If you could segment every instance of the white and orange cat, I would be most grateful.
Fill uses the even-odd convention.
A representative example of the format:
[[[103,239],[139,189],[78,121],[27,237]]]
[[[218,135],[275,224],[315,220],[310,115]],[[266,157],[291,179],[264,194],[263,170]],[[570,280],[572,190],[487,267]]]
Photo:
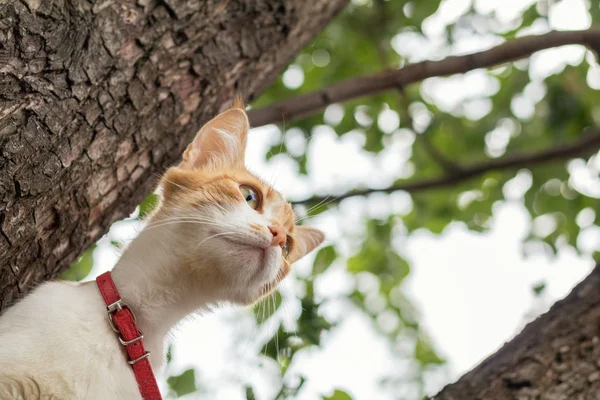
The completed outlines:
[[[291,264],[318,246],[325,239],[321,232],[310,227],[296,226],[293,211],[280,194],[245,168],[244,159],[249,122],[239,101],[233,107],[214,118],[201,129],[184,153],[180,164],[167,170],[160,183],[161,202],[143,230],[125,251],[112,272],[112,276],[122,298],[136,314],[139,328],[143,331],[146,349],[151,351],[150,362],[156,372],[164,362],[164,340],[170,329],[186,316],[222,302],[230,302],[244,305],[251,304],[270,292],[289,273]],[[139,389],[123,349],[108,322],[105,304],[94,282],[75,284],[63,282],[46,282],[0,316],[0,399],[121,400],[141,399]]]

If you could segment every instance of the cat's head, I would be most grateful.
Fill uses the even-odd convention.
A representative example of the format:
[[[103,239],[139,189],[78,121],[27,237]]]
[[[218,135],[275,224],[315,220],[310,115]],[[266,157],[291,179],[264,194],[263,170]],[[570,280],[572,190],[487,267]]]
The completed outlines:
[[[252,303],[272,291],[290,271],[290,265],[317,247],[324,239],[322,232],[313,228],[296,225],[293,210],[280,193],[245,168],[244,157],[249,126],[248,118],[239,101],[233,107],[217,116],[202,127],[184,153],[180,164],[167,170],[161,182],[163,194],[161,204],[152,222],[169,224],[169,230],[176,237],[174,242],[178,248],[171,250],[184,256],[183,271],[191,279],[202,279],[203,289],[209,288],[221,300],[245,304]]]

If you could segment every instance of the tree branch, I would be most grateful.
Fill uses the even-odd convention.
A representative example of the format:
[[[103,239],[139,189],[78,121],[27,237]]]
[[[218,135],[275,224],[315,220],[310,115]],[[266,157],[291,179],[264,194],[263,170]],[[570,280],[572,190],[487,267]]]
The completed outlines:
[[[490,171],[530,167],[539,164],[579,156],[597,151],[600,147],[600,129],[584,134],[582,138],[576,141],[542,151],[517,154],[494,160],[472,164],[461,169],[452,174],[434,178],[396,184],[387,188],[377,189],[373,188],[351,191],[339,196],[330,195],[324,196],[316,196],[293,202],[294,205],[316,204],[328,201],[338,203],[342,200],[350,197],[363,196],[372,193],[391,193],[397,191],[406,191],[412,193],[429,189],[447,187],[480,175]]]
[[[281,121],[282,119],[291,120],[308,115],[322,109],[331,104],[359,97],[367,96],[381,91],[388,90],[418,82],[431,77],[444,76],[461,73],[480,68],[486,68],[527,57],[538,51],[563,45],[578,44],[588,47],[598,55],[600,47],[600,27],[579,31],[555,31],[542,35],[524,37],[497,46],[485,51],[462,56],[452,56],[440,61],[428,61],[412,64],[400,69],[382,72],[348,79],[309,93],[288,99],[278,103],[260,109],[250,110],[248,115],[252,126],[260,126]]]
[[[556,303],[548,312],[526,326],[521,333],[495,353],[454,383],[447,386],[430,400],[483,399],[492,400],[519,399],[597,399],[600,392],[600,381],[593,378],[598,377],[600,346],[598,339],[600,320],[600,264],[598,264],[588,277],[574,288],[566,298]]]

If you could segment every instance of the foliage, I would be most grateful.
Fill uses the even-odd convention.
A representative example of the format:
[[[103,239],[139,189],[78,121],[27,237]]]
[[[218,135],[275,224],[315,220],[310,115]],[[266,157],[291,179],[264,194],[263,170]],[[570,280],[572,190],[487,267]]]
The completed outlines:
[[[269,360],[278,367],[279,390],[273,399],[294,398],[311,377],[288,375],[297,354],[322,346],[323,338],[333,332],[342,321],[328,319],[322,309],[335,299],[316,294],[315,288],[324,276],[340,269],[354,284],[347,296],[349,307],[367,316],[398,359],[407,357],[417,366],[419,390],[415,399],[425,394],[421,379],[425,371],[444,363],[418,321],[418,314],[404,293],[403,281],[411,273],[409,261],[394,241],[398,234],[408,235],[421,228],[440,235],[450,223],[461,222],[471,230],[481,232],[488,230],[495,203],[505,201],[522,202],[534,223],[524,243],[523,251],[539,247],[526,245],[533,243],[552,254],[561,246],[570,246],[579,252],[578,239],[584,227],[600,223],[598,211],[586,225],[577,222],[582,210],[596,210],[598,200],[574,184],[566,163],[556,162],[526,169],[493,171],[461,183],[410,195],[411,207],[406,213],[396,213],[380,219],[364,218],[364,232],[352,242],[350,254],[337,243],[329,243],[317,252],[310,274],[297,276],[295,284],[303,289],[301,299],[285,299],[279,292],[254,309],[256,328],[271,326],[270,335],[263,343],[261,360]],[[334,131],[340,139],[351,133],[363,139],[363,150],[374,156],[380,155],[396,139],[409,143],[410,156],[406,164],[415,167],[396,179],[396,183],[452,175],[452,169],[524,151],[533,151],[561,145],[579,137],[585,129],[598,123],[597,92],[587,81],[595,63],[589,55],[584,60],[543,75],[531,74],[531,63],[518,61],[487,71],[475,71],[463,77],[435,78],[403,89],[351,100],[337,106],[338,118],[332,117],[334,108],[281,125],[283,143],[274,143],[265,157],[284,156],[294,161],[301,175],[309,175],[310,154],[287,148],[287,139],[299,132],[308,143],[323,125]],[[431,22],[441,9],[439,1],[356,0],[309,46],[300,53],[280,79],[269,88],[251,107],[261,107],[353,77],[405,65],[424,56],[411,48],[438,43],[423,57],[437,59],[458,51],[454,45],[464,37],[485,37],[496,43],[520,36],[528,26],[548,24],[548,9],[555,3],[542,1],[529,7],[512,21],[501,23],[495,13],[482,13],[472,4],[442,26],[441,33],[432,34]],[[458,81],[463,90],[475,76],[486,83],[475,91],[462,90],[460,98],[453,102],[438,97],[432,87]],[[168,386],[178,397],[196,390],[194,370],[190,369],[168,379]],[[91,270],[91,248],[62,278],[80,280]],[[291,327],[281,323],[280,311],[287,301],[298,302],[301,311]],[[325,214],[338,207],[336,201],[318,204],[306,212],[309,217]],[[156,203],[156,196],[151,194],[140,206],[139,217],[147,216]],[[379,121],[382,114],[391,112],[400,122],[391,129]],[[594,23],[600,22],[600,2],[592,1],[589,10]],[[240,386],[247,399],[259,399],[251,382]],[[284,79],[289,71],[296,71],[303,78],[301,84],[291,84]],[[345,400],[353,398],[341,389],[322,399]],[[401,341],[408,343],[409,351],[400,351],[393,345]],[[357,284],[364,279],[377,283],[366,289]],[[540,283],[531,289],[539,296],[546,284]],[[536,229],[537,222],[544,222],[552,229]],[[391,323],[382,324],[382,315],[391,316]]]
[[[146,197],[139,207],[139,218],[143,219],[147,216],[154,210],[158,203],[158,195],[154,193],[152,193]]]
[[[333,394],[331,396],[323,397],[323,400],[352,400],[351,396],[349,395],[345,392],[341,390],[335,390]]]
[[[88,276],[92,269],[93,265],[93,252],[97,245],[93,245],[86,250],[76,262],[72,264],[70,268],[62,273],[59,277],[60,279],[72,281],[79,281],[83,279]]]
[[[177,376],[172,376],[167,379],[167,383],[170,389],[175,393],[177,397],[181,397],[187,394],[195,392],[197,390],[195,380],[195,369],[188,369],[181,374]]]

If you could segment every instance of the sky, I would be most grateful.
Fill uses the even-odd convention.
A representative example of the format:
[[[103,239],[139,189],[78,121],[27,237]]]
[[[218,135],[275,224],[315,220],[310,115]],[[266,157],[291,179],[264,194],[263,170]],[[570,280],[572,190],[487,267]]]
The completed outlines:
[[[528,185],[528,172],[522,171],[504,190],[508,200],[495,205],[490,231],[482,234],[471,232],[461,223],[453,223],[439,236],[420,229],[408,236],[399,232],[394,243],[396,250],[411,262],[411,272],[403,286],[404,292],[415,307],[420,323],[447,364],[426,373],[426,387],[431,395],[475,366],[520,331],[526,323],[564,296],[592,270],[591,252],[600,249],[600,228],[589,224],[590,214],[578,217],[579,226],[586,226],[579,239],[584,256],[568,248],[561,248],[557,257],[549,257],[540,252],[525,258],[521,241],[531,225],[542,231],[549,228],[543,219],[532,221],[522,205],[521,198]],[[408,161],[413,137],[398,129],[399,117],[392,109],[378,117],[379,128],[391,135],[389,145],[376,157],[361,150],[361,136],[350,133],[340,138],[327,126],[316,127],[308,144],[302,135],[287,134],[286,145],[292,151],[308,151],[308,177],[298,177],[295,164],[280,156],[264,161],[269,147],[281,140],[281,133],[275,125],[253,129],[248,140],[247,165],[292,200],[312,194],[338,194],[357,186],[385,187],[401,176],[409,176],[414,167]],[[345,389],[355,400],[386,399],[408,397],[414,388],[406,384],[406,393],[392,397],[378,382],[382,376],[410,377],[414,367],[407,361],[392,358],[388,344],[381,339],[368,318],[352,308],[342,297],[354,288],[342,261],[337,261],[315,284],[316,295],[325,298],[340,294],[341,300],[328,302],[323,311],[330,319],[342,321],[338,327],[323,336],[323,348],[304,351],[295,357],[291,373],[309,376],[299,399],[319,399],[318,395],[330,395],[334,388]],[[225,307],[211,314],[191,319],[178,327],[174,335],[174,363],[162,374],[178,373],[191,366],[198,368],[200,383],[213,382],[217,399],[242,399],[244,393],[229,383],[241,377],[256,384],[258,399],[271,399],[277,390],[277,365],[255,366],[260,341],[275,325],[260,330],[253,327],[253,315],[248,309]],[[314,218],[309,224],[324,230],[328,243],[334,243],[346,257],[353,253],[348,237],[362,233],[364,218],[408,213],[412,207],[410,197],[405,193],[347,199],[336,209]],[[439,50],[445,25],[456,20],[470,3],[464,0],[448,0],[423,25],[425,38],[410,33],[399,35],[393,42],[394,50],[414,61],[482,50],[500,43],[492,33],[475,36],[464,34],[450,50]],[[442,109],[476,118],[489,107],[484,101],[469,104],[465,99],[494,90],[494,80],[478,69],[464,75],[429,79],[423,85],[423,93]],[[553,73],[559,73],[566,64],[575,64],[592,58],[581,46],[565,46],[540,52],[533,56],[528,67],[533,81],[513,105],[514,112],[525,119],[544,94],[540,80]],[[590,19],[583,0],[563,0],[550,10],[549,24],[535,23],[526,33],[544,33],[551,29],[583,29],[589,27]],[[111,268],[119,257],[108,243],[113,239],[128,242],[143,226],[137,222],[121,222],[115,224],[94,253],[94,268],[88,280]],[[572,185],[582,192],[600,198],[600,154],[589,163],[576,159],[568,164]],[[479,12],[495,12],[500,21],[507,24],[532,2],[521,0],[476,0],[474,4]],[[303,291],[290,278],[282,284],[283,306],[274,317],[289,324],[300,312],[296,299]],[[508,127],[486,137],[486,150],[491,155],[503,155],[510,132]],[[291,66],[286,78],[290,86],[301,84],[302,72]],[[600,68],[595,65],[588,76],[588,85],[600,89]],[[308,274],[311,261],[309,257],[295,265],[294,274]],[[339,119],[340,108],[333,105],[326,110],[325,119]],[[541,296],[534,296],[532,287],[543,282],[547,286]],[[360,280],[361,289],[368,291],[374,283],[365,278]],[[383,327],[397,322],[384,316],[380,322]],[[375,297],[368,304],[375,310],[381,305]],[[242,355],[241,360],[231,358],[235,352]],[[237,372],[232,376],[232,362]]]

